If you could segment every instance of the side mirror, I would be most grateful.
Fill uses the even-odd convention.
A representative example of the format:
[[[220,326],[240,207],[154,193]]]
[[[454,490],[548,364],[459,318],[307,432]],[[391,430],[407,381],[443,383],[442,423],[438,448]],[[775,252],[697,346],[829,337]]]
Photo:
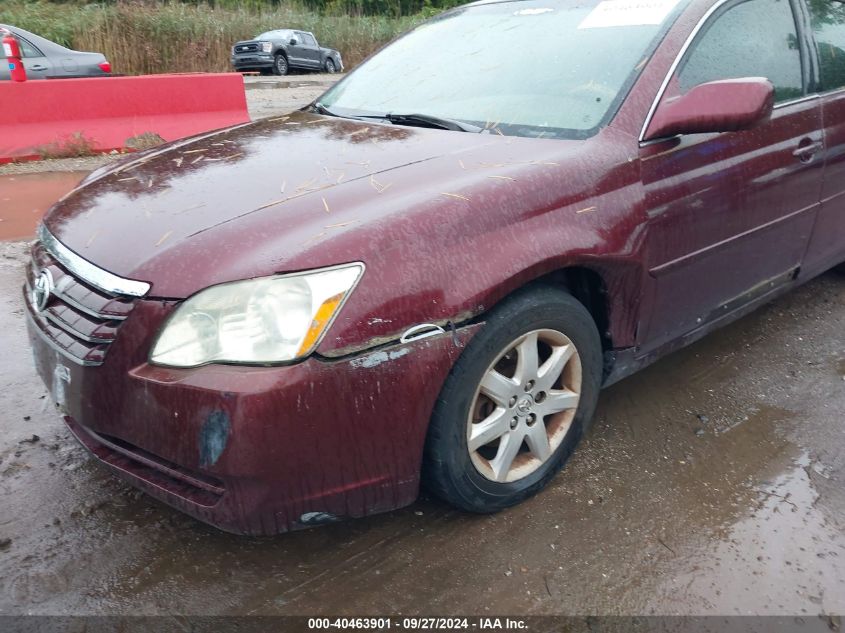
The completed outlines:
[[[296,45],[298,44],[298,40],[295,38],[291,38],[289,42],[290,45]]]
[[[684,134],[713,133],[746,130],[770,118],[774,104],[774,87],[766,78],[743,78],[710,82],[692,88],[687,94],[662,102],[655,113],[644,138],[650,140]]]

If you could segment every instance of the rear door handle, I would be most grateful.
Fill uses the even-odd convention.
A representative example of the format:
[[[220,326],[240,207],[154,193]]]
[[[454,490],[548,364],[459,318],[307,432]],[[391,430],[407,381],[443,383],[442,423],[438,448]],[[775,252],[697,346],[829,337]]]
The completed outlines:
[[[809,139],[804,139],[797,149],[791,153],[802,162],[807,163],[811,162],[817,153],[823,149],[823,143],[819,141],[812,141]]]
[[[31,67],[31,70],[36,71],[43,71],[47,70],[47,67],[39,65],[35,65]]]

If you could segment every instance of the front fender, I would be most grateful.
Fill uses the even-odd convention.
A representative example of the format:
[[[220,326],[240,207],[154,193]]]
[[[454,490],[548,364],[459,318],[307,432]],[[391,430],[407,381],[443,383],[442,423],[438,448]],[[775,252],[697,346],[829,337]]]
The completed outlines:
[[[565,163],[549,157],[506,169],[491,147],[486,161],[445,158],[432,162],[425,175],[435,194],[425,193],[425,184],[391,201],[403,211],[369,228],[365,274],[318,350],[324,356],[341,356],[398,339],[408,328],[421,324],[460,324],[481,315],[516,290],[552,272],[573,267],[590,269],[601,278],[608,297],[610,335],[617,348],[634,344],[644,277],[642,264],[646,221],[638,161],[615,156],[624,145],[612,144],[605,153],[587,145]],[[475,163],[483,175],[480,180],[474,172]],[[401,186],[397,173],[394,187]]]

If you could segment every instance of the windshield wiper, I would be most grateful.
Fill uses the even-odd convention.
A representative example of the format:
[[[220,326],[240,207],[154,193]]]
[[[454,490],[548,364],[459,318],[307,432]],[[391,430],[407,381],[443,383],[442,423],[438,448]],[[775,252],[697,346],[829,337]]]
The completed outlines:
[[[428,127],[456,131],[475,133],[482,133],[484,129],[470,124],[431,115],[414,113],[408,114],[400,114],[388,113],[376,115],[356,114],[343,115],[332,111],[320,102],[316,102],[311,105],[312,110],[322,115],[354,119],[377,119],[386,120],[397,125],[404,125]]]
[[[429,126],[448,130],[475,133],[480,133],[484,129],[473,125],[450,119],[443,118],[425,114],[412,113],[408,114],[400,114],[388,113],[378,117],[371,118],[382,118],[398,125],[416,125]]]
[[[340,115],[332,111],[325,106],[319,102],[315,102],[311,105],[311,109],[316,112],[323,115],[336,117],[340,117]]]

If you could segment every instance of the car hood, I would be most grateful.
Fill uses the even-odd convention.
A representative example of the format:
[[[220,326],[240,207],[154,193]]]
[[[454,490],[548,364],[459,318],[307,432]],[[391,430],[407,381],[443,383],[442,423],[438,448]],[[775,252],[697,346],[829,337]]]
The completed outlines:
[[[460,213],[475,213],[465,192],[478,188],[479,203],[494,184],[507,185],[513,176],[497,176],[484,165],[499,166],[497,174],[530,167],[534,175],[542,165],[559,165],[560,156],[577,155],[584,142],[507,138],[494,134],[473,134],[395,126],[300,113],[270,118],[173,143],[92,174],[51,209],[44,221],[50,232],[71,250],[116,275],[152,283],[151,297],[182,298],[215,283],[367,259],[389,235],[391,218],[450,204],[461,208]]]

